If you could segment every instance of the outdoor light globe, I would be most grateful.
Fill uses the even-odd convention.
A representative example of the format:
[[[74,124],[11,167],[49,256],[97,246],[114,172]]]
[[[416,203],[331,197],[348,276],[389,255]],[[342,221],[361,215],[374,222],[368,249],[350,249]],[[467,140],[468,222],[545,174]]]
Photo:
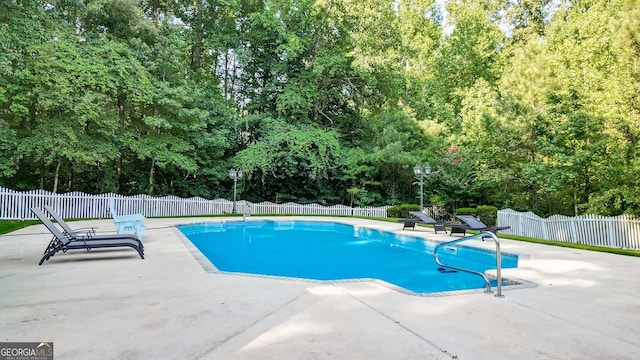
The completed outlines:
[[[422,169],[420,165],[415,165],[413,169],[415,176],[419,177],[421,175]]]
[[[230,179],[241,179],[243,175],[242,170],[237,170],[233,168],[232,168],[228,171]]]

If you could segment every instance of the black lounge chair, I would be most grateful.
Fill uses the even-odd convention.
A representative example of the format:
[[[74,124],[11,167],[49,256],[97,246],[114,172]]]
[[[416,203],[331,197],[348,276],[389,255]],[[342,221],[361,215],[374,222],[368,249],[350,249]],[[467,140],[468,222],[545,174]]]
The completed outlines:
[[[407,226],[407,222],[413,222],[413,228],[416,222],[420,222],[429,225],[433,225],[434,231],[436,234],[440,231],[444,231],[446,234],[446,227],[451,224],[448,222],[437,221],[430,216],[418,211],[414,211],[412,212],[408,213],[418,219],[406,219],[400,220],[405,222],[405,229]]]
[[[140,238],[139,238],[133,234],[121,234],[99,235],[96,234],[95,228],[90,228],[72,229],[54,209],[48,205],[44,205],[45,209],[63,230],[63,234],[70,239],[83,240],[90,241],[96,239],[100,240],[103,239],[126,239],[137,241],[141,250],[145,250]]]
[[[46,216],[42,211],[36,208],[32,208],[31,210],[52,234],[53,238],[47,247],[42,258],[39,263],[40,265],[54,255],[59,251],[66,252],[70,250],[76,250],[83,249],[88,251],[98,248],[107,248],[130,247],[136,250],[143,260],[144,256],[141,242],[139,239],[130,237],[124,238],[119,235],[112,236],[110,235],[95,235],[91,237],[71,237],[62,233]]]
[[[44,205],[44,209],[48,212],[55,221],[62,229],[64,235],[71,238],[76,237],[95,235],[95,228],[90,228],[72,229],[63,219],[52,207],[48,205]]]
[[[457,215],[456,217],[465,224],[452,225],[450,235],[456,234],[460,234],[465,237],[467,230],[474,230],[484,232],[490,232],[497,235],[497,231],[510,229],[510,226],[499,227],[497,226],[488,226],[482,222],[479,218],[469,215]]]
[[[415,226],[418,221],[417,219],[399,219],[398,222],[402,222],[403,224],[403,230],[407,229],[408,228],[415,229]]]

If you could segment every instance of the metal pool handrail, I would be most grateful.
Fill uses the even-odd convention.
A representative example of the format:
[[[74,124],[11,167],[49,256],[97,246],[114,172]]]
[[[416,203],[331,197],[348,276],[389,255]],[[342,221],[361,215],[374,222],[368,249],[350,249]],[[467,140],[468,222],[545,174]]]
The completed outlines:
[[[436,263],[441,266],[451,268],[457,270],[475,274],[481,276],[484,280],[487,288],[484,292],[489,294],[492,293],[490,282],[484,274],[477,271],[444,264],[439,261],[438,256],[438,250],[442,247],[458,243],[469,240],[480,238],[484,238],[491,237],[496,245],[496,259],[497,281],[497,293],[495,297],[503,298],[502,291],[501,264],[501,259],[500,244],[496,235],[491,232],[484,232],[479,234],[457,239],[439,244],[434,248],[434,258]]]

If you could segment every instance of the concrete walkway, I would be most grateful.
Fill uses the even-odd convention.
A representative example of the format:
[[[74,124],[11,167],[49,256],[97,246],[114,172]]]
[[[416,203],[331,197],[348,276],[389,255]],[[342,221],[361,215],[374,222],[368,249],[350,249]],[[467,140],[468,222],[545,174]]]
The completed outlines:
[[[50,238],[41,224],[0,237],[0,341],[54,341],[55,359],[470,359],[640,359],[640,258],[629,257],[526,243],[501,239],[502,250],[522,255],[521,268],[504,270],[503,276],[527,280],[537,286],[517,289],[504,288],[504,299],[478,292],[436,297],[412,296],[395,291],[377,282],[321,283],[206,272],[172,226],[177,224],[221,220],[209,218],[190,219],[148,219],[143,237],[146,259],[141,260],[133,250],[124,250],[59,253],[41,266],[36,265]],[[401,232],[401,224],[355,219],[307,218],[330,220]],[[73,227],[98,226],[100,231],[114,231],[110,220],[72,222]],[[412,234],[443,240],[451,237],[434,235],[432,229],[418,228]]]

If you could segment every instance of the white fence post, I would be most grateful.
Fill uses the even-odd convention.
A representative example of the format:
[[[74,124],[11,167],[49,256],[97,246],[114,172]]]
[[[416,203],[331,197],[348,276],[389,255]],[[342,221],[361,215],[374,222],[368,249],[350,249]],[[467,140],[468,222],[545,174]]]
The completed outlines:
[[[184,199],[173,196],[157,198],[146,195],[124,196],[112,193],[94,195],[77,192],[63,194],[53,193],[43,190],[37,190],[26,192],[16,191],[0,187],[0,219],[16,220],[35,219],[36,217],[30,212],[30,207],[40,207],[46,204],[53,206],[64,218],[108,218],[113,216],[109,210],[109,199],[113,197],[116,212],[120,215],[135,213],[139,213],[148,217],[157,216],[184,216],[217,215],[231,212],[233,202],[225,199],[208,200],[201,198]],[[361,216],[386,217],[387,206],[379,207],[353,208],[343,205],[325,206],[317,204],[302,205],[294,203],[277,204],[266,202],[254,204],[241,200],[237,202],[239,212],[244,212],[249,208],[253,214],[266,213],[304,215],[347,215],[353,213]]]
[[[590,215],[571,217],[556,215],[543,219],[532,213],[523,213],[514,211],[510,209],[498,210],[498,226],[511,226],[510,230],[505,233],[561,242],[579,243],[588,245],[613,247],[640,250],[640,219],[625,215],[609,217]]]
[[[547,221],[540,221],[542,232],[542,238],[545,239],[549,239],[547,224]]]

